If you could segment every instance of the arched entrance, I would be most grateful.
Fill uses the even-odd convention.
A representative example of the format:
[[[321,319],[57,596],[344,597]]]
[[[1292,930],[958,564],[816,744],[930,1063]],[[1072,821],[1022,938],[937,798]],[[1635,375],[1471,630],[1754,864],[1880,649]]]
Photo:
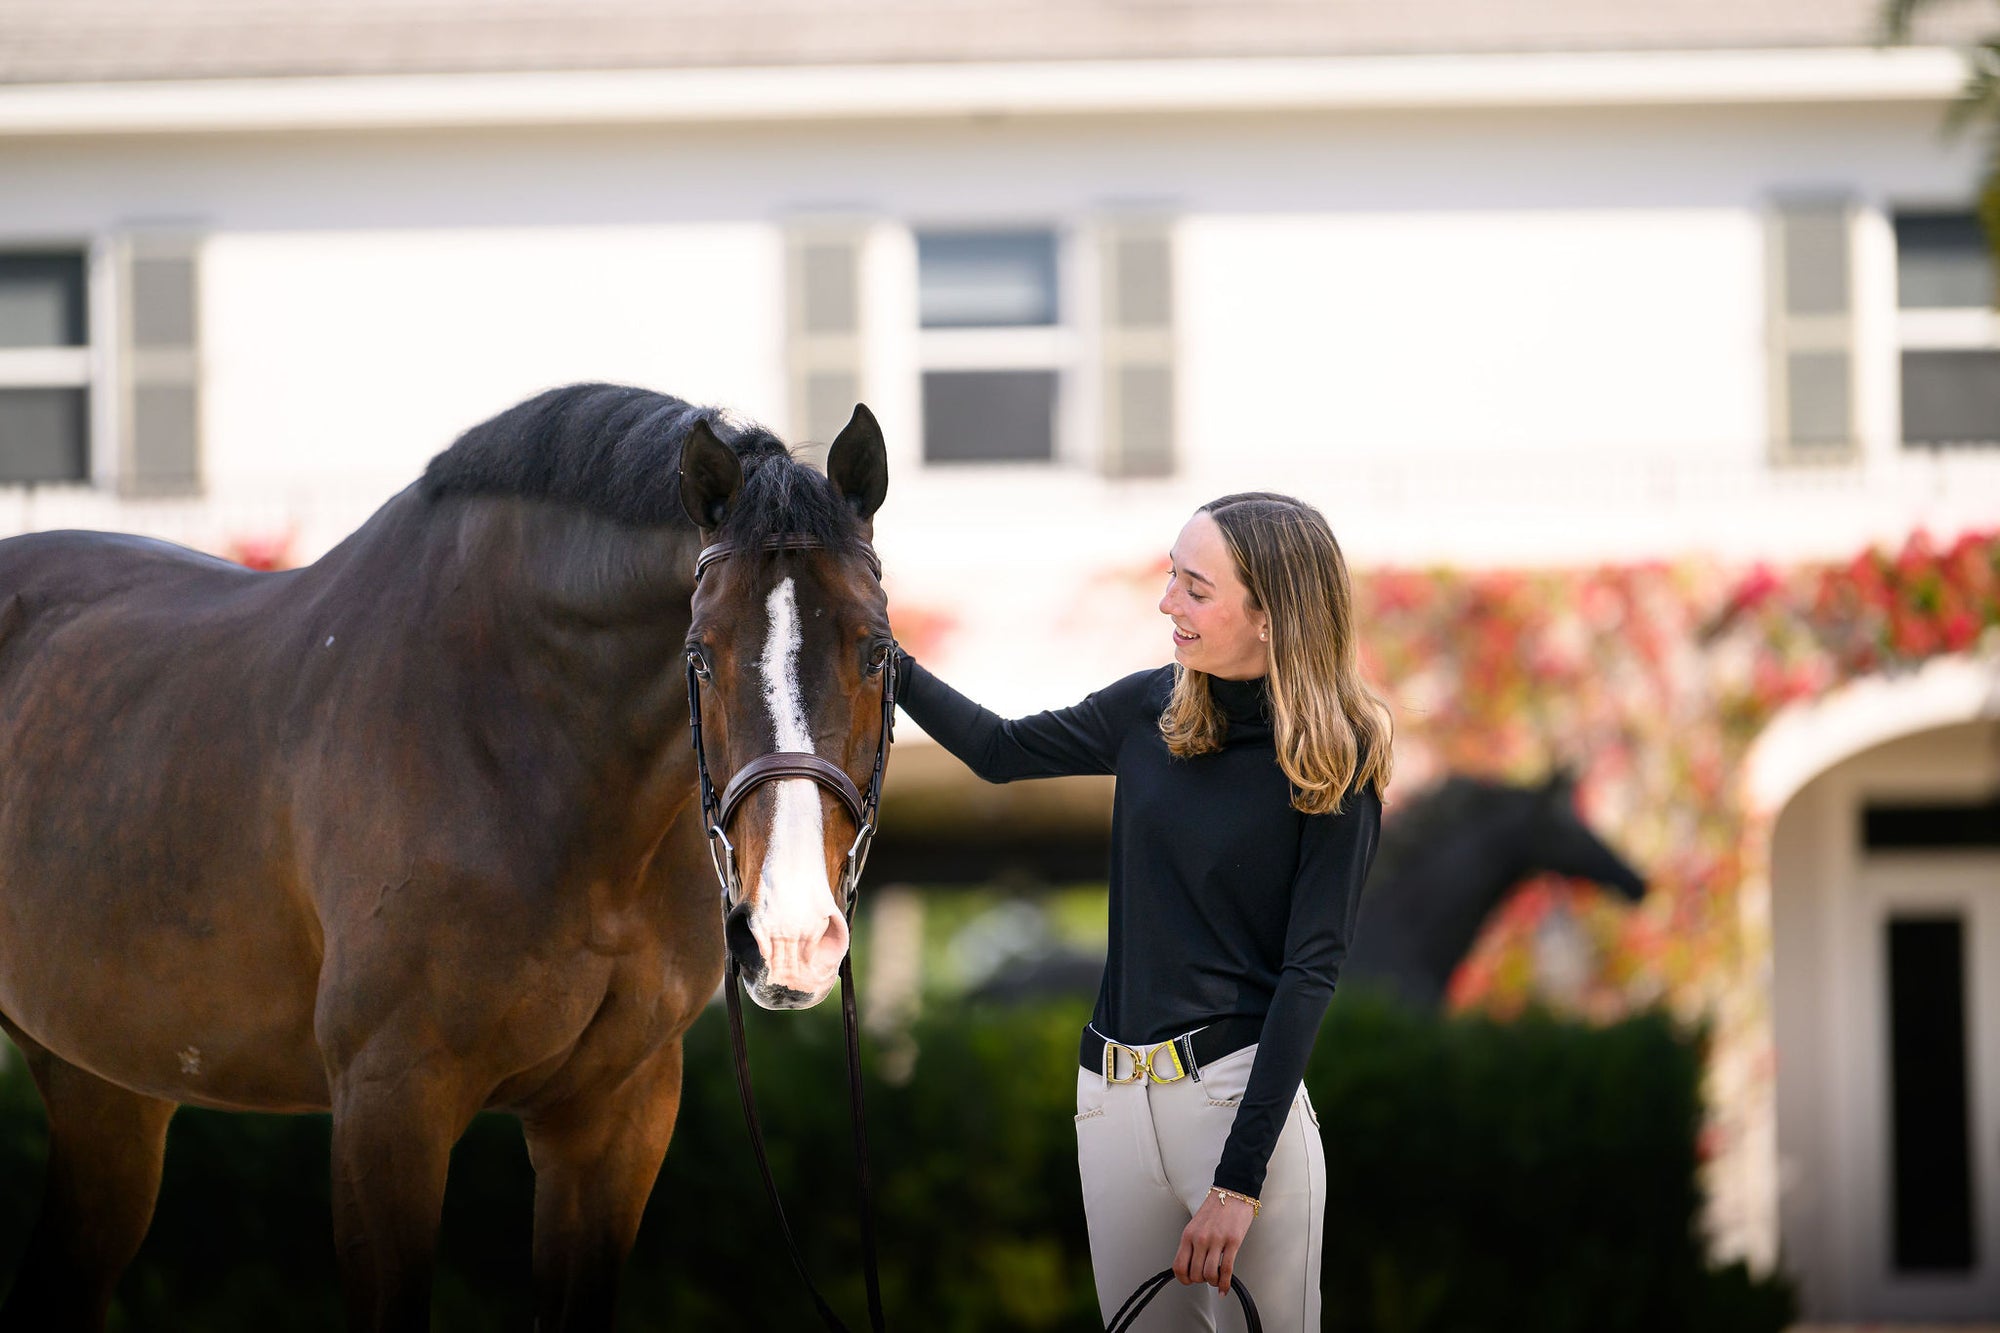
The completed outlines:
[[[1776,1056],[1777,1208],[1781,1264],[1801,1280],[1808,1314],[1818,1319],[1949,1320],[2000,1317],[2000,676],[1992,662],[1941,661],[1899,680],[1869,680],[1785,719],[1761,745],[1752,772],[1753,793],[1777,814],[1771,837],[1772,1018]]]

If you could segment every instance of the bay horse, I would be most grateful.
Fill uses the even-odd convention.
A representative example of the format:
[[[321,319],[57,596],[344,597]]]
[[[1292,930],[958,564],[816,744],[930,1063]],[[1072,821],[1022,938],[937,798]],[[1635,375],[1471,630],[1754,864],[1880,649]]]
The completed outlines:
[[[0,1319],[5,1330],[101,1329],[116,1280],[148,1230],[175,1106],[332,1114],[334,1227],[350,1326],[375,1333],[428,1328],[434,1246],[451,1147],[477,1111],[498,1108],[521,1118],[535,1175],[533,1268],[538,1330],[609,1329],[616,1284],[675,1125],[685,1032],[718,988],[728,947],[754,1000],[770,1008],[804,1008],[828,994],[850,939],[833,887],[858,831],[849,812],[809,780],[772,781],[742,801],[729,827],[743,875],[727,931],[703,834],[684,680],[693,654],[709,684],[700,703],[707,761],[719,782],[771,748],[813,751],[865,786],[876,755],[889,627],[870,542],[888,474],[880,428],[859,406],[818,473],[767,432],[656,392],[580,384],[541,395],[471,429],[339,546],[308,568],[260,574],[154,540],[97,533],[40,533],[0,542],[0,1022],[24,1054],[49,1112],[50,1150],[44,1207]],[[720,539],[743,551],[694,582],[697,549]]]

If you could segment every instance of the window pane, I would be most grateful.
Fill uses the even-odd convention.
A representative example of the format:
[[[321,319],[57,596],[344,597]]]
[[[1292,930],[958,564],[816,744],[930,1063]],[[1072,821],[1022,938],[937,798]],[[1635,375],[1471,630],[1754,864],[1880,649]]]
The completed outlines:
[[[1864,810],[1864,846],[1870,850],[1901,848],[1980,847],[2000,848],[2000,794],[1978,803],[1953,803],[1931,802],[1907,804],[1869,803]]]
[[[1905,309],[1987,307],[1994,303],[1994,288],[1990,251],[1983,231],[1974,213],[1899,214],[1894,221],[1897,250],[1899,305]]]
[[[79,388],[0,389],[0,484],[82,481],[87,478],[86,434],[87,392]]]
[[[35,347],[80,346],[86,342],[84,262],[80,254],[0,254],[0,347]]]
[[[1940,351],[1907,351],[1902,354],[1902,436],[1905,444],[1982,443],[2000,441],[2000,350],[1944,350]]]
[[[924,453],[927,462],[989,461],[1046,461],[1054,459],[1054,421],[1058,374],[1051,370],[930,372],[923,375]]]
[[[1048,326],[1057,322],[1056,244],[1052,231],[923,234],[918,237],[920,323],[925,327]]]
[[[1972,1162],[1969,1123],[1963,919],[1955,917],[1893,918],[1888,924],[1894,1267],[1901,1272],[1965,1273],[1973,1266]]]

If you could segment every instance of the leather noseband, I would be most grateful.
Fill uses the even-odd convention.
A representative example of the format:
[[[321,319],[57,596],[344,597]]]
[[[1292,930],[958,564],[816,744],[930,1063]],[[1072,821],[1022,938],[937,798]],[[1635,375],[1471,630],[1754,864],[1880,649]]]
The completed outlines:
[[[721,794],[718,822],[726,830],[739,804],[758,787],[770,782],[790,778],[804,778],[815,782],[838,798],[859,827],[866,822],[863,796],[846,772],[831,762],[816,755],[792,752],[774,752],[754,757],[734,775]]]

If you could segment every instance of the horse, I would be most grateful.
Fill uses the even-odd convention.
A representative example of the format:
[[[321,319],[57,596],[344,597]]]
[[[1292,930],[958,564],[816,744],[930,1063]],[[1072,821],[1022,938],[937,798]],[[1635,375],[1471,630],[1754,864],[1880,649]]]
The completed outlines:
[[[1386,992],[1414,1008],[1438,1010],[1453,973],[1469,953],[1487,917],[1525,878],[1548,871],[1593,881],[1636,903],[1646,891],[1645,879],[1581,820],[1574,805],[1574,775],[1560,768],[1539,786],[1513,786],[1456,774],[1412,800],[1409,810],[1385,823],[1376,861],[1362,900],[1342,980]]]
[[[870,543],[888,475],[880,427],[862,406],[832,443],[822,475],[766,430],[658,393],[597,383],[551,390],[470,429],[341,544],[308,568],[262,574],[161,542],[104,533],[52,532],[0,541],[0,1023],[25,1056],[49,1113],[50,1151],[43,1208],[0,1318],[5,1330],[96,1330],[149,1225],[175,1107],[332,1113],[334,1228],[349,1326],[374,1333],[425,1328],[449,1151],[476,1112],[493,1108],[519,1117],[536,1177],[532,1267],[538,1330],[608,1330],[618,1278],[672,1135],[682,1082],[682,1036],[718,989],[728,949],[753,1000],[769,1008],[805,1008],[827,996],[850,941],[834,885],[859,834],[853,814],[807,778],[766,782],[725,819],[742,877],[726,925],[698,800],[685,672],[699,664],[707,764],[721,782],[772,748],[813,752],[865,786],[876,758],[890,625]],[[738,552],[695,581],[697,551],[718,541]]]

